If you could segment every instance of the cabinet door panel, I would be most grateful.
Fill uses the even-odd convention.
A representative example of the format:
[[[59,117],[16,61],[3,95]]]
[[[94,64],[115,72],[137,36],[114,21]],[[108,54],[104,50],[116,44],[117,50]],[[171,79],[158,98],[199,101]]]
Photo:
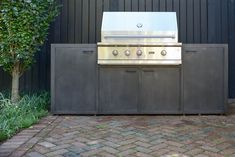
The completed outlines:
[[[202,48],[194,47],[186,47],[184,51],[183,64],[184,92],[183,96],[184,102],[184,109],[186,113],[216,113],[224,110],[224,49],[216,47],[206,47]]]
[[[54,70],[55,76],[55,100],[53,109],[55,113],[72,114],[89,114],[96,113],[96,53],[96,47],[83,47],[79,48],[75,47],[57,47],[55,51],[55,66]]]
[[[156,68],[144,68],[141,73],[141,81],[140,100],[141,98],[140,105],[140,112],[143,113],[179,113],[180,111],[180,68],[170,67],[158,67]]]
[[[137,113],[138,93],[138,70],[135,68],[108,68],[106,67],[102,68],[101,66],[100,70],[99,91],[99,113],[104,114],[130,114]]]

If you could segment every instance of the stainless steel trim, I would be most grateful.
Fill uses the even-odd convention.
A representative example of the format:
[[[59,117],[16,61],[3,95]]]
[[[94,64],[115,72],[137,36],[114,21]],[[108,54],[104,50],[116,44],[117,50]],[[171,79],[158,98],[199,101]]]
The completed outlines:
[[[181,64],[181,60],[182,56],[181,51],[182,47],[135,47],[137,46],[131,47],[126,46],[118,47],[102,47],[98,46],[98,64],[119,64],[123,65],[132,63],[133,65],[138,64],[145,64],[144,62],[146,62],[146,64],[153,64],[151,65],[165,64],[176,65]],[[117,51],[119,55],[114,55],[112,51]],[[127,50],[129,53],[129,55],[126,55]],[[166,51],[163,55],[162,51]],[[141,53],[137,52],[141,51]]]
[[[130,47],[134,46],[132,47],[137,46],[137,47],[140,46],[138,47],[145,46],[149,46],[153,47],[151,46],[164,47],[170,47],[168,46],[173,47],[171,46],[177,47],[181,47],[182,45],[182,43],[161,43],[163,42],[152,43],[134,42],[128,41],[130,42],[98,42],[97,45],[101,47],[105,46],[106,48],[107,46],[110,47],[108,46],[113,47],[120,47],[120,46],[122,47],[123,46],[127,47],[130,46],[128,47],[132,46]]]
[[[181,65],[182,63],[181,59],[169,60],[104,60],[100,59],[99,61],[98,59],[98,64],[103,65]]]

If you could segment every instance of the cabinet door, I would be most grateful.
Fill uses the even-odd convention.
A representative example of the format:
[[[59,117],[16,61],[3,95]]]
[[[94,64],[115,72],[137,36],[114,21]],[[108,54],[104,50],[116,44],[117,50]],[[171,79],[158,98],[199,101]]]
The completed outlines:
[[[184,88],[183,97],[184,109],[185,113],[219,113],[224,111],[224,64],[225,66],[224,59],[225,61],[224,55],[224,51],[223,47],[208,47],[210,46],[203,47],[185,46],[183,53],[183,83],[184,81],[183,88]]]
[[[143,113],[154,113],[165,113],[180,113],[180,68],[176,67],[164,66],[166,67],[144,68],[142,69],[141,74],[141,80],[140,101],[140,112]]]
[[[106,67],[101,67],[100,69],[99,92],[99,113],[104,114],[132,114],[137,113],[138,93],[138,71],[136,68]]]
[[[52,70],[52,84],[53,105],[52,107],[53,113],[70,114],[91,114],[96,113],[96,46],[89,47],[85,47],[81,45],[81,46],[64,46],[55,47],[55,51],[52,60],[52,64],[54,64]]]

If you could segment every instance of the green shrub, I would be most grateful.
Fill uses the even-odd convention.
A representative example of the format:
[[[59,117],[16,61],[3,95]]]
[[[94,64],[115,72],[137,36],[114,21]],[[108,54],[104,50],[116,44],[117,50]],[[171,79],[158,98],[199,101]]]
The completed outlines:
[[[6,96],[1,93],[0,94],[0,141],[2,141],[12,136],[13,135],[22,128],[26,128],[37,122],[42,117],[48,114],[49,94],[47,93],[43,93],[31,95],[24,95],[21,99],[17,104],[12,104],[12,103],[9,96]]]
[[[49,31],[50,25],[54,20],[59,13],[60,5],[58,5],[57,0],[0,0],[0,67],[5,71],[12,75],[12,81],[11,98],[13,102],[18,102],[20,97],[19,96],[19,80],[22,75],[26,70],[30,68],[35,61],[35,54],[39,51],[41,47],[44,43],[47,37]]]

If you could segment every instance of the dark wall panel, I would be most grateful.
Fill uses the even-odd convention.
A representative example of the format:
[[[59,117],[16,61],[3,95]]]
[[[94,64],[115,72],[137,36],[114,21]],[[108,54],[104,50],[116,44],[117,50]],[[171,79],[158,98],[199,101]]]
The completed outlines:
[[[89,43],[95,43],[96,41],[96,37],[95,39],[96,33],[96,23],[95,25],[96,21],[96,11],[95,13],[96,9],[96,0],[90,0],[89,15],[90,16],[89,21]]]
[[[152,7],[153,5],[153,11],[160,11],[160,0],[153,0]]]
[[[221,43],[221,23],[221,0],[208,0],[208,32],[208,42],[211,43]]]
[[[101,28],[102,12],[105,11],[173,11],[177,12],[177,17],[179,29],[179,41],[185,43],[229,43],[229,90],[230,97],[235,97],[235,19],[235,0],[58,0],[63,6],[60,15],[52,25],[51,28],[47,43],[42,48],[42,53],[36,55],[37,64],[36,64],[22,76],[20,85],[22,90],[32,91],[40,89],[49,89],[50,77],[50,43],[95,43],[100,41],[101,36],[100,32]],[[10,85],[10,77],[0,70],[0,89],[7,89]]]
[[[76,10],[75,5],[75,1],[77,0],[69,0],[69,3],[72,3],[69,5],[68,16],[68,42],[70,43],[74,43],[75,41],[75,8]]]
[[[234,98],[235,96],[235,0],[230,0],[229,3],[229,15],[229,33],[228,31],[229,35],[228,39],[229,45],[229,96]]]
[[[193,0],[187,0],[186,8],[187,12],[186,10],[186,15],[187,19],[186,17],[187,22],[186,23],[187,28],[185,29],[187,29],[186,34],[186,38],[188,43],[192,43],[194,42],[193,38],[194,40],[194,9]]]
[[[200,0],[193,1],[193,5],[192,3],[194,9],[193,10],[194,17],[193,20],[193,32],[194,36],[193,41],[196,43],[200,43],[201,31],[200,23],[201,25],[200,16]]]
[[[75,22],[74,20],[75,24],[75,28],[76,27],[74,32],[75,38],[75,43],[81,43],[82,39],[81,41],[82,35],[81,37],[82,31],[82,16],[81,18],[82,10],[82,0],[75,0],[75,9],[76,7],[75,12]],[[55,29],[57,28],[56,26]],[[59,21],[58,23],[60,23]]]
[[[68,42],[68,7],[70,3],[68,3],[70,2],[66,0],[62,0],[62,3],[61,3],[63,7],[62,7],[61,11],[60,16],[61,29],[58,31],[61,31],[61,35],[60,40],[59,42],[64,43]]]
[[[153,4],[152,6],[153,0],[146,0],[145,9],[147,11],[153,11],[153,7],[152,9]]]
[[[125,12],[126,11],[131,11],[132,7],[131,3],[132,5],[131,1],[133,0],[125,0],[124,3]]]
[[[178,22],[179,24],[178,23],[179,31],[179,40],[184,43],[187,41],[187,35],[186,37],[187,31],[187,0],[181,0],[180,3],[180,10],[179,14],[176,15],[180,17],[180,21]]]
[[[160,0],[160,11],[166,11],[166,0]]]
[[[81,14],[82,18],[82,43],[89,43],[89,24],[90,26],[89,21],[89,0],[83,0],[82,3],[82,16]]]
[[[201,10],[200,13],[200,23],[201,21],[200,25],[201,29],[200,35],[201,33],[201,38],[200,43],[207,43],[208,41],[208,36],[207,38],[208,30],[208,15],[207,8],[208,4],[207,0],[201,0],[200,3],[201,1],[200,10]]]

